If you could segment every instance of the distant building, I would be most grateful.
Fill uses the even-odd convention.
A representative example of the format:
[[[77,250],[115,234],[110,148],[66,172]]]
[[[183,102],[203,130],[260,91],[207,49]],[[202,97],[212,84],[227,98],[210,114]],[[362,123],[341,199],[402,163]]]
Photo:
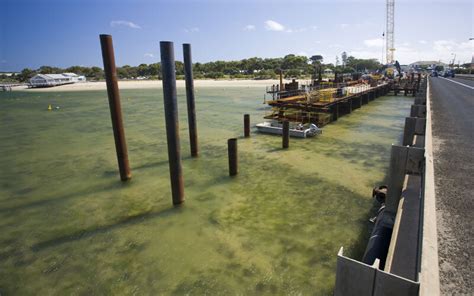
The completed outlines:
[[[428,69],[426,70],[431,70],[436,68],[436,66],[441,66],[445,67],[449,65],[439,61],[418,61],[408,65],[411,67],[415,69],[424,68]]]
[[[3,76],[10,77],[14,75],[18,75],[21,73],[19,72],[0,72],[0,76],[5,75]]]
[[[434,65],[439,66],[446,66],[448,65],[440,61],[418,61],[408,65],[413,67],[420,66],[430,66]]]
[[[86,80],[85,76],[80,76],[74,73],[65,73],[61,74],[38,74],[33,77],[29,80],[31,87],[49,87],[66,84],[70,84],[80,82],[85,82]]]
[[[416,68],[416,67],[409,65],[400,65],[400,67],[401,71],[407,73],[413,71],[411,70]]]
[[[334,73],[332,69],[327,68],[325,69],[324,70],[324,74],[328,74],[329,75]]]

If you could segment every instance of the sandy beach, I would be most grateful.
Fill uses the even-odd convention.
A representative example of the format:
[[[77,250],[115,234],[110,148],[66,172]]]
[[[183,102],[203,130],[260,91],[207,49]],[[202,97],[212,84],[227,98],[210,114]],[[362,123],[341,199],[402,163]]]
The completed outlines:
[[[278,84],[280,80],[274,80],[268,79],[270,80],[195,80],[194,84],[196,88],[205,87],[217,88],[238,87],[261,87],[270,86],[274,84]],[[106,90],[106,85],[105,80],[101,82],[89,82],[70,84],[46,88],[28,88],[25,86],[14,87],[13,90],[18,91],[45,92],[76,91],[99,90]],[[134,81],[129,80],[127,81],[119,81],[119,89],[158,89],[162,88],[162,80],[143,80],[139,81],[133,80]],[[176,82],[178,88],[185,87],[185,80],[177,80]],[[284,80],[285,84],[291,80]]]

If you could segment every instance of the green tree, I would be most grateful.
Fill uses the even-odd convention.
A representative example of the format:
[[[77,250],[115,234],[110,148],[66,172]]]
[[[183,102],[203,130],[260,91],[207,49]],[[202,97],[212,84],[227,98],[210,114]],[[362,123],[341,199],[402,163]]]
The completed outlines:
[[[323,66],[322,68],[323,56],[321,55],[314,55],[310,57],[310,61],[312,62],[313,68],[313,72],[312,79],[316,79],[316,78],[320,81],[322,80],[322,76]]]
[[[340,67],[335,67],[331,64],[323,65],[323,55],[313,55],[309,59],[305,56],[298,56],[293,54],[289,54],[283,57],[261,59],[263,58],[253,57],[246,59],[231,61],[223,61],[221,60],[204,63],[194,63],[193,68],[194,78],[221,78],[225,75],[236,78],[275,78],[281,69],[285,70],[286,77],[300,77],[304,75],[311,75],[318,78],[325,67],[343,73],[349,73],[355,71],[376,70],[381,66],[376,59],[357,59],[351,56],[347,57],[345,65],[344,64]],[[104,79],[104,73],[102,69],[98,67],[71,66],[66,69],[48,66],[42,66],[38,70],[24,69],[18,76],[18,80],[25,81],[37,73],[45,73],[43,74],[70,72],[85,76],[90,80],[99,80]],[[117,74],[120,79],[130,79],[142,76],[161,79],[161,66],[159,62],[153,64],[142,64],[135,66],[125,65],[121,67],[117,67]],[[184,64],[180,61],[176,61],[176,75],[180,77],[184,76]],[[344,60],[344,51],[341,56]]]
[[[377,70],[382,68],[382,65],[375,59],[358,59],[351,56],[350,55],[347,59],[346,66],[355,69],[356,72],[372,71]]]
[[[215,79],[224,77],[224,74],[221,72],[209,72],[211,73],[206,73],[205,76],[207,78]]]
[[[296,78],[301,77],[299,76],[303,73],[300,70],[296,69],[290,69],[285,72],[285,77],[288,78]]]
[[[86,75],[86,73],[91,69],[87,67],[77,66],[72,66],[67,68],[66,67],[65,72],[67,72],[74,73],[80,75]]]
[[[289,70],[303,69],[307,66],[308,62],[308,58],[304,56],[297,56],[293,54],[289,54],[284,57],[283,60],[281,67],[282,69]]]
[[[180,61],[176,61],[175,63],[176,75],[184,75],[184,63]]]
[[[344,68],[347,64],[347,59],[348,57],[346,52],[344,52],[346,51],[342,52],[341,57],[342,61],[342,65]]]
[[[278,77],[274,70],[260,70],[255,76],[256,79],[276,79]]]
[[[161,64],[159,63],[154,63],[149,65],[148,66],[148,71],[149,75],[159,77],[157,78],[161,78]]]
[[[150,75],[148,65],[146,64],[140,64],[137,68],[137,75],[140,76],[148,76]]]
[[[29,79],[35,75],[36,75],[36,71],[34,71],[28,68],[24,68],[18,76],[18,80],[21,82],[25,82],[29,80]]]
[[[56,74],[63,73],[64,71],[63,69],[55,67],[47,66],[42,66],[36,71],[39,72],[41,74]]]
[[[323,61],[323,56],[321,55],[314,55],[310,57],[311,62],[314,64],[318,63],[322,63]]]
[[[97,67],[91,67],[89,71],[87,71],[88,77],[86,74],[86,77],[91,78],[97,80],[105,79],[104,78],[104,72],[101,68]]]

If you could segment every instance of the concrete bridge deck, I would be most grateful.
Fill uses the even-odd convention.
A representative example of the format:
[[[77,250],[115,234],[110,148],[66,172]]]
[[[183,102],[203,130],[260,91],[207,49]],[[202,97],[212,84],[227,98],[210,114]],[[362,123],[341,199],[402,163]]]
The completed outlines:
[[[474,198],[472,192],[474,183],[474,81],[463,79],[447,79],[438,77],[430,79],[432,115],[434,164],[438,232],[441,293],[445,295],[472,295],[474,288],[473,284],[474,274],[473,270],[474,240]]]

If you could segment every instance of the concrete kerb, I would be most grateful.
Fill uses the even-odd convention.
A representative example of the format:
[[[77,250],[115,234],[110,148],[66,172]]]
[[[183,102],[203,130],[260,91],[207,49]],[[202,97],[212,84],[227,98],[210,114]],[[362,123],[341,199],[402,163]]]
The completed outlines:
[[[422,232],[421,269],[419,277],[420,285],[420,296],[433,296],[440,295],[439,263],[438,256],[438,247],[436,209],[435,186],[434,176],[432,134],[431,102],[430,95],[430,83],[428,78],[426,95],[427,97],[426,102],[427,110],[426,115],[427,119],[426,123],[425,144],[425,161],[424,200],[423,219]]]

